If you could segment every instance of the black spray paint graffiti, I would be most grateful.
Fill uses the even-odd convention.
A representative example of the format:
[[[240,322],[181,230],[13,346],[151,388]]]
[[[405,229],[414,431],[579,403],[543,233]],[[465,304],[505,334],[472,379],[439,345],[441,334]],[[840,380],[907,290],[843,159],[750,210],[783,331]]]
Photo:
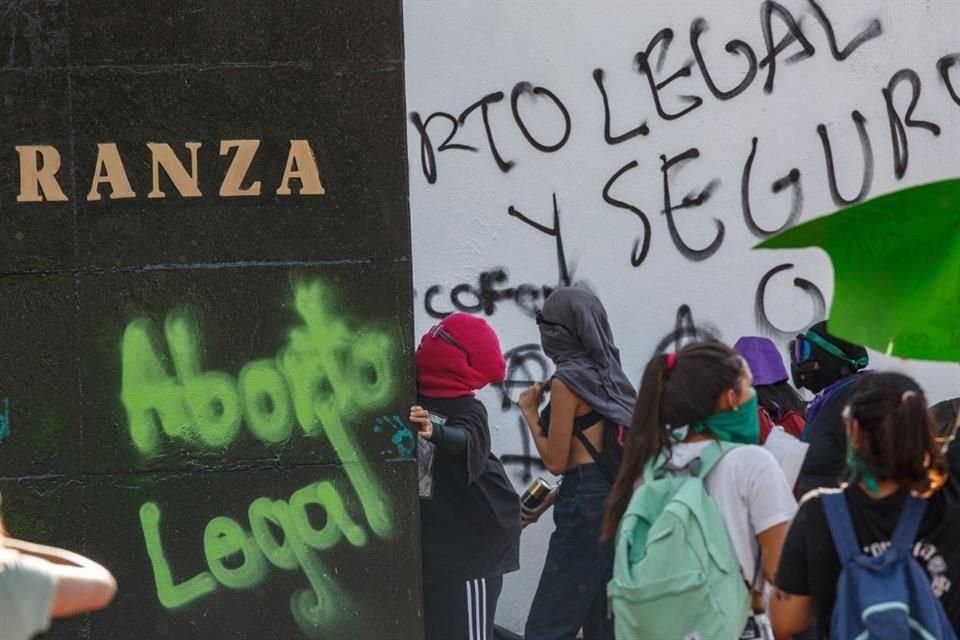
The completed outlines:
[[[515,286],[505,286],[509,279],[506,269],[501,267],[479,273],[477,285],[462,282],[451,289],[449,296],[450,309],[437,308],[436,298],[442,295],[444,290],[441,285],[433,285],[428,288],[424,297],[424,309],[431,318],[441,319],[457,311],[476,314],[480,313],[490,316],[496,313],[499,303],[511,302],[532,318],[539,309],[539,303],[549,295],[553,288],[547,285],[537,286],[526,283]]]
[[[801,214],[803,201],[803,193],[801,183],[801,172],[795,167],[791,169],[787,175],[775,181],[772,185],[772,193],[777,194],[788,186],[793,187],[793,195],[791,207],[788,216],[783,224],[773,229],[763,229],[755,220],[752,213],[750,203],[750,181],[754,159],[757,151],[758,138],[753,137],[751,151],[744,166],[741,182],[741,198],[744,221],[751,233],[758,237],[765,238],[773,235],[793,225],[798,221]]]
[[[856,127],[862,148],[863,160],[863,174],[860,191],[851,199],[844,198],[839,192],[832,149],[826,126],[822,123],[817,126],[817,132],[822,144],[827,166],[827,173],[830,193],[834,204],[839,207],[855,204],[866,198],[872,184],[874,165],[873,153],[870,138],[866,128],[866,119],[859,111],[854,110],[851,115]]]
[[[733,99],[747,89],[753,81],[757,73],[757,58],[752,48],[742,40],[736,39],[730,41],[725,45],[725,50],[732,55],[743,55],[747,63],[747,70],[742,81],[730,90],[723,91],[715,84],[705,62],[700,43],[701,36],[709,29],[706,19],[697,18],[691,23],[690,32],[690,43],[697,65],[708,88],[714,97],[721,101]]]
[[[639,166],[639,161],[633,160],[622,167],[611,177],[603,187],[602,196],[603,200],[612,206],[630,211],[639,217],[643,226],[642,245],[639,239],[635,241],[631,251],[630,260],[632,266],[636,267],[640,265],[646,257],[650,247],[652,230],[650,222],[645,213],[637,207],[629,203],[612,197],[609,192],[611,188],[622,175]]]
[[[767,315],[765,305],[768,284],[773,277],[782,272],[794,268],[794,264],[782,264],[769,270],[761,279],[757,288],[754,305],[755,321],[761,334],[781,341],[790,339],[810,325],[826,318],[826,303],[823,294],[813,282],[802,278],[795,278],[792,284],[809,296],[813,305],[813,312],[811,320],[804,325],[791,330],[779,328],[772,323]]]
[[[541,472],[546,470],[546,467],[540,458],[532,453],[531,441],[528,429],[522,416],[518,416],[518,426],[521,438],[522,449],[522,453],[518,454],[504,454],[500,456],[501,463],[507,468],[518,467],[520,474],[520,479],[523,484],[529,483],[533,478],[533,474],[534,470]]]
[[[670,237],[678,251],[685,257],[692,261],[702,261],[712,256],[721,247],[725,234],[725,227],[721,220],[714,219],[717,231],[715,238],[708,246],[702,249],[695,249],[686,244],[681,237],[674,216],[674,212],[684,209],[701,206],[706,203],[719,186],[721,182],[717,179],[711,180],[695,197],[692,192],[683,198],[681,204],[676,205],[672,203],[669,184],[670,178],[668,172],[670,168],[688,160],[699,158],[701,154],[697,148],[692,148],[669,159],[664,155],[660,156],[663,179],[664,207],[663,212],[666,216]]]
[[[608,97],[603,83],[604,73],[603,69],[596,69],[593,73],[594,80],[602,99],[604,114],[604,140],[609,145],[615,145],[629,140],[639,135],[648,135],[650,130],[645,120],[638,126],[621,134],[616,135],[612,134],[612,120]]]
[[[546,153],[552,153],[559,150],[565,145],[571,134],[571,121],[569,113],[564,105],[552,91],[542,87],[535,87],[527,82],[516,83],[511,93],[511,110],[516,123],[524,137],[530,145],[539,151]],[[519,110],[519,99],[521,95],[544,96],[550,99],[562,115],[564,122],[564,132],[559,141],[551,145],[542,143],[534,138],[521,117]]]
[[[440,310],[435,304],[435,298],[443,293],[443,286],[434,284],[428,288],[424,297],[425,311],[433,318],[441,319],[456,311],[471,313],[482,313],[490,317],[496,312],[498,303],[508,301],[512,302],[531,318],[540,310],[540,302],[545,299],[556,287],[547,285],[537,286],[530,284],[521,284],[515,287],[506,287],[509,277],[505,268],[500,267],[479,273],[477,285],[462,283],[452,288],[449,297],[452,310]],[[560,223],[560,214],[555,193],[553,199],[553,224],[550,228],[531,219],[512,206],[508,207],[508,214],[547,236],[554,238],[558,273],[558,286],[570,286],[572,282],[572,270],[566,261]]]
[[[927,121],[913,119],[912,116],[920,96],[921,82],[919,75],[913,69],[904,69],[897,72],[882,91],[886,103],[892,143],[896,178],[901,179],[905,175],[909,162],[908,141],[906,127],[918,127],[931,132],[935,136],[939,136],[941,131],[937,124]],[[894,105],[894,92],[898,84],[905,81],[909,83],[911,88],[911,101],[902,120]]]
[[[740,95],[753,83],[759,68],[768,70],[763,90],[768,94],[773,90],[777,58],[794,43],[799,43],[803,50],[789,56],[784,62],[793,63],[814,56],[815,48],[805,36],[796,17],[787,9],[773,0],[766,0],[760,7],[760,22],[767,55],[759,61],[752,47],[742,39],[732,39],[723,48],[729,55],[742,56],[747,63],[747,70],[739,84],[728,90],[722,90],[715,83],[709,71],[700,41],[709,28],[707,20],[701,16],[692,20],[689,29],[690,48],[698,68],[710,93],[719,100],[729,100]],[[495,163],[502,172],[507,173],[516,165],[515,161],[504,161],[495,143],[488,109],[504,100],[504,92],[498,91],[486,95],[467,107],[458,116],[442,111],[433,112],[425,119],[416,111],[409,115],[421,139],[421,164],[425,178],[431,185],[437,181],[437,154],[450,150],[479,151],[476,146],[451,142],[473,111],[480,110],[488,146]],[[564,147],[571,134],[573,123],[570,113],[562,99],[548,88],[522,81],[515,84],[511,92],[511,111],[518,130],[532,147],[544,153],[553,153]],[[659,78],[674,37],[673,29],[663,28],[655,34],[644,49],[633,56],[637,73],[646,78],[657,115],[666,122],[685,116],[703,104],[703,97],[685,94],[678,97],[688,105],[680,111],[667,112],[660,93],[675,81],[692,76],[693,62],[688,62],[664,79]],[[543,97],[552,103],[563,122],[563,132],[558,141],[552,144],[537,140],[532,134],[518,107],[520,96],[528,96],[532,99]],[[867,28],[856,36],[841,49],[837,43],[834,29],[825,11],[813,0],[807,0],[811,10],[825,33],[833,59],[842,62],[866,42],[881,35],[882,29],[879,20],[874,19]],[[609,145],[619,144],[640,135],[649,135],[649,126],[645,121],[624,133],[616,135],[612,133],[612,118],[603,69],[597,68],[592,74],[604,108],[604,139]],[[451,125],[444,142],[435,148],[428,130],[430,124],[436,117],[445,120]],[[774,17],[787,28],[787,33],[774,46],[773,41]],[[651,66],[650,60],[655,50],[660,50],[655,65]]]
[[[768,286],[772,278],[782,272],[794,268],[794,264],[781,264],[769,270],[760,280],[756,292],[754,307],[756,324],[761,334],[780,340],[787,340],[810,325],[826,317],[826,304],[824,296],[818,287],[810,281],[802,278],[795,278],[792,284],[810,297],[813,307],[812,317],[809,322],[795,329],[781,329],[772,323],[766,313],[765,306]],[[674,330],[658,342],[653,355],[663,354],[669,350],[676,350],[691,342],[722,339],[721,333],[714,325],[706,323],[696,324],[690,307],[685,304],[678,307]]]
[[[436,155],[451,150],[478,152],[478,148],[471,145],[452,143],[453,139],[471,114],[479,108],[488,145],[492,156],[498,167],[503,173],[507,173],[515,166],[515,162],[504,160],[500,154],[495,142],[489,118],[489,107],[503,100],[504,92],[498,91],[485,96],[462,111],[458,118],[446,112],[433,112],[424,120],[417,111],[410,114],[410,118],[420,137],[421,166],[425,177],[430,184],[436,183],[438,177]],[[511,94],[511,111],[519,131],[532,147],[543,153],[553,153],[564,147],[571,134],[572,124],[570,114],[563,102],[549,89],[521,81],[515,84]],[[519,104],[521,96],[528,96],[533,99],[543,96],[551,101],[564,121],[563,134],[557,142],[552,144],[543,143],[534,137],[520,113]],[[444,141],[435,149],[429,131],[429,124],[436,118],[440,118],[450,123],[450,129]]]
[[[518,219],[540,232],[555,239],[555,247],[558,270],[558,280],[561,286],[570,286],[572,279],[565,255],[560,223],[560,214],[558,206],[556,193],[552,195],[553,213],[553,227],[548,227],[534,221],[516,209],[512,205],[508,207],[508,215]]]
[[[704,96],[675,88],[692,81],[694,65],[709,95],[724,102],[745,94],[764,70],[763,93],[773,93],[779,63],[792,65],[815,56],[817,51],[804,29],[801,15],[772,0],[760,3],[760,29],[764,42],[760,54],[743,39],[727,40],[721,52],[710,46],[709,22],[698,16],[689,24],[689,46],[692,57],[681,66],[665,69],[676,47],[673,29],[660,29],[634,57],[635,70],[646,84],[658,120],[667,122],[684,117],[703,104]],[[533,148],[545,153],[555,153],[565,146],[577,121],[556,91],[521,81],[511,91],[511,108],[518,130]],[[910,128],[920,128],[939,135],[940,125],[912,117],[919,103],[922,86],[917,70],[906,68],[895,73],[880,92],[885,102],[896,179],[905,177],[909,161],[907,133]],[[699,157],[702,151],[694,146],[676,155],[657,153],[664,182],[663,211],[671,240],[678,252],[690,261],[705,261],[717,252],[725,239],[724,225],[715,218],[716,234],[708,245],[701,248],[689,246],[679,234],[673,214],[678,210],[704,205],[720,186],[719,178],[711,181],[703,189],[690,193],[677,206],[671,202],[667,172],[679,163]],[[477,151],[476,146],[452,143],[458,129],[473,110],[492,108],[503,99],[503,92],[489,94],[456,117],[437,111],[424,120],[415,112],[410,116],[421,138],[421,159],[426,180],[432,185],[437,181],[436,156],[442,151],[458,149]],[[873,182],[875,162],[873,143],[861,110],[853,110],[851,115],[862,151],[862,176],[859,188],[852,197],[841,194],[850,188],[838,185],[838,166],[826,123],[815,128],[823,153],[829,192],[836,207],[851,205],[868,198]],[[630,212],[641,221],[641,235],[633,240],[628,259],[635,268],[642,265],[650,250],[653,227],[646,211],[655,210],[650,202],[643,206],[626,191],[628,174],[641,166],[641,159],[633,159],[617,169],[605,183],[599,195],[608,206]],[[750,233],[762,238],[795,224],[802,216],[804,199],[800,173],[795,167],[771,184],[774,195],[790,186],[793,195],[785,222],[773,228],[759,225],[750,210],[749,185],[759,138],[753,135],[740,181],[744,221]],[[592,74],[603,116],[602,136],[607,145],[619,145],[648,134],[655,125],[637,112],[614,114],[610,95],[615,91],[602,68],[595,68]],[[806,10],[825,37],[832,60],[842,63],[884,32],[881,24],[875,17],[845,44],[839,42],[826,10],[815,0],[807,0]],[[563,124],[555,141],[535,138],[530,132],[530,123],[517,106],[523,96],[548,101],[557,115],[546,116]],[[710,71],[713,56],[735,56],[743,62],[736,86],[719,87]],[[942,56],[936,63],[937,74],[954,102],[960,105],[960,93],[950,71],[960,62],[960,52]],[[494,161],[503,173],[516,166],[516,160],[504,161],[497,151],[487,112],[483,110],[485,131]],[[451,127],[445,140],[436,150],[428,132],[428,124],[436,118],[448,121]],[[895,90],[904,83],[912,92],[905,110],[895,108]],[[617,129],[613,122],[631,123],[627,129]],[[784,34],[776,42],[774,33]]]
[[[952,100],[958,105],[960,105],[960,90],[954,87],[950,79],[950,69],[955,65],[960,63],[960,53],[955,53],[944,56],[938,60],[937,65],[938,72],[942,81],[946,88]]]
[[[531,343],[518,346],[503,353],[507,364],[506,377],[503,383],[496,385],[500,398],[500,404],[502,412],[508,412],[516,406],[516,396],[531,383],[544,381],[550,378],[550,365],[539,344]],[[518,466],[521,470],[521,481],[527,484],[532,478],[533,469],[544,471],[545,467],[542,462],[532,451],[528,429],[522,416],[518,416],[518,426],[522,452],[518,454],[507,454],[499,456],[504,466]]]
[[[688,343],[710,340],[721,340],[721,332],[711,324],[702,324],[698,326],[695,322],[691,309],[687,304],[683,304],[677,310],[674,330],[666,335],[658,342],[653,355],[659,355],[671,351],[677,351]]]
[[[548,380],[551,372],[547,357],[542,353],[540,345],[535,343],[530,343],[521,345],[509,350],[503,354],[507,364],[504,382],[494,385],[499,393],[501,410],[505,412],[516,406],[516,396],[518,392],[536,382],[542,382]]]
[[[882,34],[882,25],[878,19],[873,19],[867,27],[852,39],[841,51],[838,47],[834,30],[825,12],[815,0],[808,0],[813,10],[815,16],[825,31],[833,58],[838,61],[844,61],[858,48],[868,40],[878,37]]]

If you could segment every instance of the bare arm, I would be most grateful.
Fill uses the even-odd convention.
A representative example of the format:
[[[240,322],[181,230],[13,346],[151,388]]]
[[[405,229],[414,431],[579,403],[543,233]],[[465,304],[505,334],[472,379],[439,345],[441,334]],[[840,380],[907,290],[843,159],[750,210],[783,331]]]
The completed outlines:
[[[809,596],[790,594],[775,586],[769,604],[771,622],[776,638],[786,640],[807,629],[815,622],[816,614],[813,598]],[[780,556],[789,526],[786,522],[767,530],[757,536],[763,553],[765,575],[771,584],[775,584],[775,573],[779,564]]]
[[[789,525],[789,522],[784,522],[757,534],[757,540],[761,550],[764,575],[768,582],[774,583],[777,569],[783,545]]]
[[[551,384],[551,407],[549,435],[543,436],[540,429],[538,407],[542,389],[542,385],[534,385],[523,394],[531,393],[528,397],[521,396],[521,408],[535,445],[546,469],[555,475],[561,475],[566,469],[573,437],[573,426],[579,399],[560,379],[554,379]]]
[[[771,621],[776,638],[783,640],[787,640],[793,635],[801,632],[808,628],[814,623],[816,616],[816,610],[811,596],[802,596],[787,593],[776,587],[770,602],[770,613]]]
[[[114,578],[106,568],[84,556],[58,548],[4,537],[2,543],[6,548],[47,561],[51,566],[51,574],[55,577],[57,585],[51,607],[51,616],[56,618],[94,611],[104,608],[113,600],[117,587]]]

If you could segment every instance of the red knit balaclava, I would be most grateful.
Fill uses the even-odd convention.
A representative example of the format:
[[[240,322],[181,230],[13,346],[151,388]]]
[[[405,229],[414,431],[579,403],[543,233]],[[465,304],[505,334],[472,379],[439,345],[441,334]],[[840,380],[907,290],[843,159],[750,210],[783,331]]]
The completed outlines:
[[[488,384],[501,382],[505,379],[506,365],[497,335],[484,319],[465,313],[455,313],[445,318],[423,336],[415,355],[416,375],[419,393],[425,396],[443,398],[470,396]]]

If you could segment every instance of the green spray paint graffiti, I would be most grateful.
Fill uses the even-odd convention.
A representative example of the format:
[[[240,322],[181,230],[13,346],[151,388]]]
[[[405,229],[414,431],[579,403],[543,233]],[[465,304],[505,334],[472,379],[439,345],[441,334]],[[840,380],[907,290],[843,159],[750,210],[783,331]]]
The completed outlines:
[[[389,435],[389,445],[380,451],[381,457],[396,457],[407,458],[413,455],[416,444],[415,437],[411,429],[400,416],[382,416],[377,418],[373,428],[374,433]]]
[[[162,605],[171,609],[179,608],[216,591],[219,585],[236,590],[250,589],[262,583],[267,577],[269,563],[282,570],[301,570],[306,577],[310,587],[294,592],[290,599],[291,612],[300,629],[311,638],[319,638],[322,630],[336,622],[336,609],[331,604],[344,601],[344,597],[315,552],[331,549],[344,538],[355,547],[365,547],[368,539],[366,531],[349,514],[341,496],[332,483],[323,480],[293,492],[288,501],[259,497],[248,507],[249,532],[233,518],[218,516],[209,521],[203,534],[203,546],[207,569],[180,583],[174,580],[160,535],[161,510],[155,502],[147,502],[140,507],[140,518],[148,553],[154,572],[158,598]],[[326,513],[325,523],[319,530],[311,524],[307,509],[312,505],[321,507]]]
[[[153,322],[147,318],[136,319],[126,327],[122,345],[123,374],[121,399],[127,411],[131,437],[138,450],[149,457],[159,453],[162,433],[200,447],[217,448],[227,447],[236,437],[244,418],[254,436],[267,443],[285,442],[291,436],[295,421],[308,436],[326,432],[357,410],[375,410],[391,402],[395,388],[392,359],[393,343],[387,334],[371,330],[351,331],[343,320],[330,314],[331,294],[319,281],[294,286],[295,307],[305,324],[290,331],[288,343],[273,360],[258,360],[243,367],[237,380],[223,371],[203,371],[200,360],[200,332],[197,320],[189,311],[177,310],[167,315],[164,330],[175,374],[170,375],[156,338]]]
[[[332,292],[317,281],[294,285],[294,303],[304,324],[291,330],[286,343],[274,360],[257,360],[244,366],[236,379],[224,371],[204,371],[200,359],[201,336],[197,319],[184,309],[169,312],[163,329],[174,372],[169,372],[155,328],[151,320],[139,317],[128,324],[122,340],[122,402],[127,412],[131,439],[138,451],[148,458],[161,454],[164,435],[200,449],[225,448],[235,439],[244,422],[254,436],[269,445],[288,441],[297,425],[309,437],[327,436],[359,501],[367,525],[373,534],[384,539],[393,532],[389,509],[369,467],[346,428],[356,415],[386,406],[395,398],[394,345],[388,334],[370,329],[355,330],[332,312]],[[161,510],[156,502],[147,502],[140,507],[140,519],[160,603],[169,610],[182,607],[223,587],[236,590],[249,589],[266,580],[270,564],[282,570],[302,570],[310,586],[291,595],[291,612],[299,627],[310,637],[319,637],[320,630],[335,622],[336,608],[332,606],[342,595],[317,555],[345,539],[354,547],[366,546],[369,534],[348,512],[343,498],[332,483],[323,480],[294,491],[288,501],[259,497],[250,504],[247,516],[249,531],[233,518],[218,516],[207,523],[202,540],[207,569],[182,582],[175,581],[160,534]],[[326,512],[323,528],[312,527],[306,511],[309,505],[318,506]]]
[[[9,399],[5,398],[3,402],[3,412],[0,416],[0,444],[10,435],[11,428],[10,427]]]

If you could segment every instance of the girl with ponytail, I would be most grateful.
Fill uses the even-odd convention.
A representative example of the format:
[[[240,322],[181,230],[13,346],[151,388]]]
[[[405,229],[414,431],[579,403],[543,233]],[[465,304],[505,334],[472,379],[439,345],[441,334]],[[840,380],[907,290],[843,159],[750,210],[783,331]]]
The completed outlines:
[[[960,547],[960,491],[956,478],[947,478],[945,459],[936,441],[937,430],[921,388],[908,376],[893,372],[872,374],[857,381],[843,413],[848,445],[846,483],[842,489],[814,491],[805,496],[786,539],[777,575],[773,611],[774,628],[781,634],[795,633],[817,619],[818,637],[828,637],[841,565],[829,531],[822,501],[825,493],[842,492],[861,549],[869,555],[881,555],[889,547],[891,535],[909,495],[925,498],[926,507],[911,551],[928,575],[935,596],[939,599],[954,629],[960,631],[960,587]]]
[[[753,591],[755,615],[743,637],[760,637],[760,626],[767,623],[761,614],[764,577],[772,581],[788,522],[797,508],[792,492],[776,460],[770,452],[759,446],[760,430],[756,395],[749,366],[737,352],[722,343],[712,341],[689,344],[675,353],[656,356],[649,362],[643,375],[619,474],[609,495],[602,533],[604,539],[613,539],[635,489],[642,481],[645,468],[666,452],[670,468],[687,469],[715,439],[744,444],[731,450],[717,462],[705,479],[706,490],[715,501],[725,524],[744,579]]]

